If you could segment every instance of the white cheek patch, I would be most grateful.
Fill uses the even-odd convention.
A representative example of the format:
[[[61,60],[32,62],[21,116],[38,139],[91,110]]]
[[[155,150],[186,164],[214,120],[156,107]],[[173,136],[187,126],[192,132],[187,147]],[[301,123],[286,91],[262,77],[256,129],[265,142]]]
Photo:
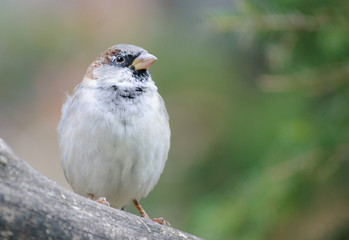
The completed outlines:
[[[127,68],[118,68],[114,66],[106,65],[98,68],[93,71],[93,77],[97,80],[95,81],[100,81],[114,83],[128,82],[130,78],[131,80],[132,78],[132,71]]]

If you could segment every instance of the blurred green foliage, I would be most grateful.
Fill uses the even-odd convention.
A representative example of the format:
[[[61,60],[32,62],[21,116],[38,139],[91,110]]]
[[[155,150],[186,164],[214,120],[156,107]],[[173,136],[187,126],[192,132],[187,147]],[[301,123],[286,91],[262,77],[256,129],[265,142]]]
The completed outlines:
[[[159,60],[150,71],[165,101],[170,115],[172,134],[172,145],[164,173],[156,188],[142,202],[150,215],[164,217],[175,227],[207,239],[232,239],[247,240],[270,239],[303,239],[334,240],[349,239],[349,33],[349,5],[346,1],[252,0],[230,2],[225,7],[205,1],[167,1],[149,6],[154,8],[156,19],[141,18],[146,24],[129,20],[126,30],[110,28],[121,25],[112,13],[118,10],[109,6],[102,12],[105,19],[99,19],[98,7],[83,12],[78,4],[74,8],[69,5],[52,7],[43,4],[23,17],[14,5],[8,10],[0,9],[0,26],[2,34],[0,45],[0,107],[18,108],[13,102],[31,102],[39,90],[34,84],[50,84],[55,77],[48,75],[44,82],[36,82],[37,73],[41,68],[68,69],[71,59],[85,63],[76,65],[80,75],[98,53],[113,44],[124,42],[138,44],[157,56]],[[62,80],[55,92],[62,91],[67,83]],[[112,17],[113,23],[104,28],[103,21],[110,23]],[[141,13],[136,8],[133,18]],[[53,101],[51,94],[45,102]],[[133,37],[127,31],[137,33]]]
[[[349,36],[348,32],[349,20],[349,3],[344,1],[278,1],[239,1],[232,12],[226,10],[216,13],[209,19],[218,34],[225,34],[232,50],[231,60],[240,80],[239,91],[229,96],[235,109],[230,115],[230,124],[222,138],[217,140],[206,159],[200,166],[196,166],[191,177],[194,189],[201,189],[194,194],[201,194],[199,203],[195,203],[189,230],[211,239],[349,239],[348,214],[342,213],[348,211],[349,195],[349,88],[348,84],[349,70]]]

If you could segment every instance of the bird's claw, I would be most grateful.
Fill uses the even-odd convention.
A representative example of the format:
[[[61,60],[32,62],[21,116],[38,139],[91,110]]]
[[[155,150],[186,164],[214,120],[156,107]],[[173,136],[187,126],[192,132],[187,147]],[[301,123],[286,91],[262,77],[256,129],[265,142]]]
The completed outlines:
[[[105,197],[101,197],[97,199],[96,202],[106,206],[110,206],[110,204],[106,199]]]
[[[163,220],[165,219],[161,217],[159,218],[154,218],[152,219],[153,221],[158,223],[162,225],[171,226],[170,223],[165,220]]]

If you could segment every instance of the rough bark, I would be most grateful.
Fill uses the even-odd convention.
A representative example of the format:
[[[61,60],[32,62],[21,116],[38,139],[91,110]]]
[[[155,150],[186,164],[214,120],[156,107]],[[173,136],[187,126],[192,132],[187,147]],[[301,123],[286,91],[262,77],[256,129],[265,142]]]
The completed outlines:
[[[164,226],[129,213],[111,208],[94,202],[61,187],[54,182],[48,179],[35,170],[22,160],[17,157],[4,141],[0,138],[0,239],[200,239],[196,237],[167,226]]]

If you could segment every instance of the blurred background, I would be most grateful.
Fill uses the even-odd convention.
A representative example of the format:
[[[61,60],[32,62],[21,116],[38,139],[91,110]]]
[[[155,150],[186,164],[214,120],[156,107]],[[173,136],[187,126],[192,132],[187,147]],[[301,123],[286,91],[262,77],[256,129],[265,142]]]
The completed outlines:
[[[128,43],[141,46],[160,59],[151,67],[151,73],[167,105],[172,131],[172,144],[167,164],[159,183],[146,199],[140,201],[152,217],[162,216],[176,228],[207,239],[238,239],[243,240],[272,239],[349,240],[349,84],[349,5],[348,1],[256,0],[176,1],[172,0],[124,1],[86,1],[2,0],[0,13],[0,136],[25,160],[47,177],[68,188],[60,167],[56,129],[60,116],[60,109],[65,97],[81,80],[89,64],[104,50],[117,43]],[[127,211],[135,212],[134,206],[128,206]]]

